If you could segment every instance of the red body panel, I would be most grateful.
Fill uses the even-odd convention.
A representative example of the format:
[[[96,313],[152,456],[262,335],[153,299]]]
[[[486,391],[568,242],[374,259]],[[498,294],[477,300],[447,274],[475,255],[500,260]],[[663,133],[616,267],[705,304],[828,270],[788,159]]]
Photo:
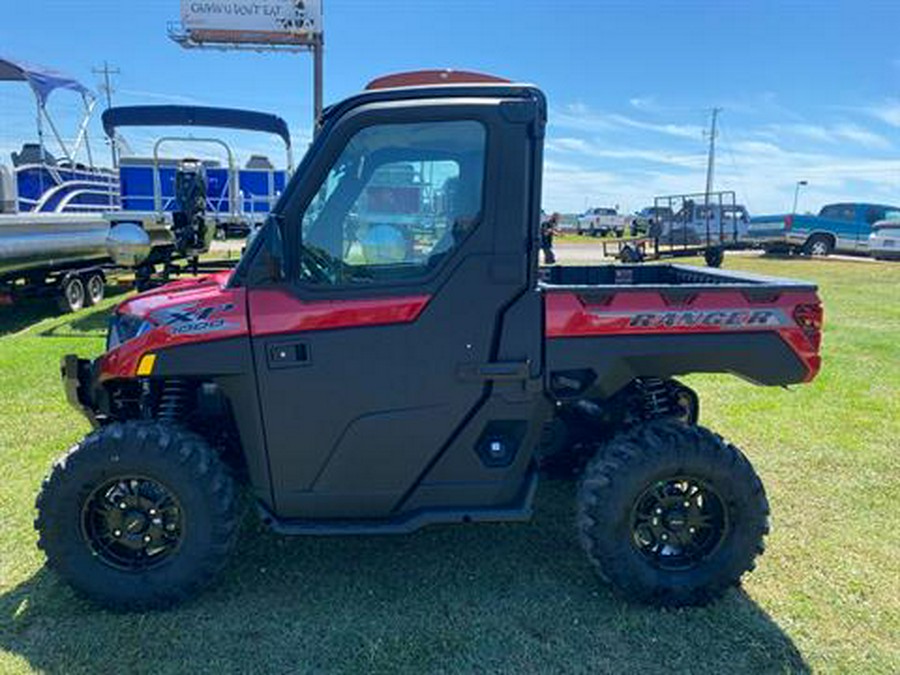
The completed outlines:
[[[100,358],[100,381],[134,377],[140,360],[144,354],[182,345],[202,343],[256,334],[263,335],[414,322],[431,298],[427,295],[369,299],[302,301],[284,290],[252,290],[252,319],[249,325],[247,318],[247,292],[244,288],[230,289],[225,287],[230,273],[222,273],[168,284],[156,290],[139,295],[121,304],[116,312],[139,317],[153,325],[146,332],[110,350]]]
[[[249,332],[246,316],[246,292],[244,288],[226,289],[219,284],[225,279],[202,278],[195,281],[168,285],[156,291],[141,295],[120,305],[117,311],[138,316],[154,325],[146,332],[110,350],[101,357],[99,381],[134,377],[141,357],[147,353],[155,353],[170,347],[244,336]]]
[[[808,371],[807,381],[814,379],[822,363],[818,351],[818,336],[810,337],[794,318],[796,308],[821,305],[814,292],[788,291],[779,293],[777,299],[755,302],[739,291],[713,289],[691,295],[683,303],[668,302],[662,293],[655,291],[618,292],[595,302],[575,291],[552,291],[545,294],[545,333],[548,338],[595,337],[606,336],[711,333],[777,332],[805,364]]]
[[[416,320],[430,300],[430,296],[423,295],[362,299],[302,301],[287,291],[275,289],[251,290],[251,329],[254,335],[264,335],[404,323],[409,323]]]

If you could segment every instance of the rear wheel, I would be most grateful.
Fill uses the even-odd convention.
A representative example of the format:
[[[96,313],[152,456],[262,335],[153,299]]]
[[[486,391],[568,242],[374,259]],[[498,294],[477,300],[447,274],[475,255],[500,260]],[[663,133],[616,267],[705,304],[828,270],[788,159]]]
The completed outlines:
[[[64,279],[60,287],[60,294],[58,297],[58,304],[61,311],[66,312],[76,312],[82,309],[86,303],[86,292],[84,283],[77,275],[72,275]]]
[[[626,597],[661,606],[703,605],[739,583],[742,573],[753,569],[755,557],[763,551],[763,539],[768,530],[768,505],[762,483],[743,453],[703,427],[687,426],[675,420],[659,420],[642,425],[610,441],[587,466],[578,495],[578,529],[582,544],[601,577],[611,582]]]
[[[803,252],[811,256],[828,256],[833,252],[834,246],[832,239],[825,235],[813,235],[808,239],[803,248]]]
[[[84,596],[113,609],[139,610],[169,606],[186,599],[206,585],[223,565],[235,539],[238,524],[234,484],[217,455],[200,436],[180,429],[150,422],[114,423],[90,434],[55,465],[37,498],[39,547],[45,551],[49,566]]]
[[[87,301],[89,305],[95,305],[103,300],[105,292],[105,280],[102,274],[98,273],[92,273],[87,278],[85,285],[86,289]]]

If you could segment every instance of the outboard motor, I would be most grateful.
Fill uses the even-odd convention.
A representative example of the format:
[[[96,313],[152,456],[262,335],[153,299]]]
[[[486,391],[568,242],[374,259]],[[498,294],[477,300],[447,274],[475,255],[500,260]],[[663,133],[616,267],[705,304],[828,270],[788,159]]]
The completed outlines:
[[[201,161],[192,159],[185,159],[178,164],[175,177],[175,198],[177,209],[173,214],[173,230],[176,250],[183,255],[206,250],[208,243],[206,217],[207,179],[205,167]]]

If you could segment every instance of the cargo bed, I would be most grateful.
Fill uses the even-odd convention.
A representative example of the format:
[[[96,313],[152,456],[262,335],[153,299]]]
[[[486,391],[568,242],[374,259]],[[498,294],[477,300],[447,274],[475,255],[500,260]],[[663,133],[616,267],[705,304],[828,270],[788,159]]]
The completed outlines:
[[[701,372],[733,373],[760,384],[781,385],[810,381],[820,368],[819,345],[822,314],[814,283],[673,264],[583,267],[557,267],[545,270],[541,288],[544,298],[547,366],[556,396],[608,396],[637,377],[666,377]]]

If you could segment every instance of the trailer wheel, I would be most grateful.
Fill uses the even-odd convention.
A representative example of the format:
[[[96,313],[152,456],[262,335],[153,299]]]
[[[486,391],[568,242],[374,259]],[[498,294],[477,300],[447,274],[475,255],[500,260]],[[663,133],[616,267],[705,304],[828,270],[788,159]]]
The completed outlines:
[[[611,440],[587,466],[578,494],[577,523],[581,543],[599,574],[627,598],[661,606],[703,605],[723,594],[730,587],[738,584],[743,573],[753,569],[755,557],[763,551],[763,540],[768,531],[769,508],[762,483],[747,459],[738,449],[703,427],[686,425],[674,420],[657,420],[631,430]]]
[[[708,267],[717,268],[721,267],[724,260],[724,252],[722,248],[718,246],[707,247],[704,253],[705,262]]]
[[[86,293],[85,286],[81,278],[75,275],[70,275],[63,280],[60,286],[60,293],[58,297],[58,306],[62,312],[76,312],[80,310],[85,306],[86,300]]]
[[[171,606],[188,598],[208,584],[223,566],[235,540],[239,522],[234,483],[218,456],[200,436],[181,429],[154,422],[113,423],[90,434],[57,462],[42,487],[36,503],[38,514],[34,524],[39,533],[38,545],[47,555],[48,565],[81,594],[102,605],[126,612]]]
[[[87,276],[87,280],[85,284],[87,296],[87,305],[95,305],[99,303],[104,299],[105,291],[105,280],[102,274],[95,272]]]
[[[621,247],[619,254],[619,261],[623,263],[630,264],[638,263],[642,262],[642,257],[638,249],[628,244],[626,244]]]

